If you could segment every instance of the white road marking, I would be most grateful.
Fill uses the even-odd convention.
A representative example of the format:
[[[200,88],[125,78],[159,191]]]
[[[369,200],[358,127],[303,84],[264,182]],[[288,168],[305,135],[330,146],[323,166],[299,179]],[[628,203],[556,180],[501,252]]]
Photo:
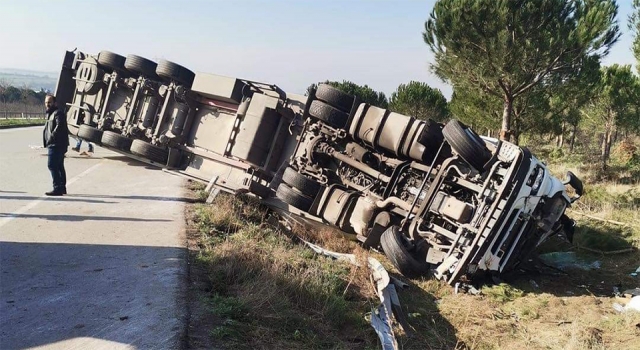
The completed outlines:
[[[17,217],[22,214],[27,212],[48,198],[45,194],[39,198],[21,207],[12,213],[8,216],[0,219],[0,228],[7,224],[9,222]],[[83,172],[74,177],[67,182],[67,186],[69,186],[78,180],[82,178],[103,164],[105,160],[98,163],[87,169]]]

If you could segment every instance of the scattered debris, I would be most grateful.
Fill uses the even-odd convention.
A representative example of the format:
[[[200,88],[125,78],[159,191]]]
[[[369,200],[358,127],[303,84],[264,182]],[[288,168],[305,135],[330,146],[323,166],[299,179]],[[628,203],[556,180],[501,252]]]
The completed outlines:
[[[635,277],[637,277],[640,273],[640,265],[635,271],[630,274],[630,276]]]
[[[630,289],[626,290],[622,293],[623,295],[629,297],[640,296],[640,288],[633,288],[635,289]]]
[[[397,322],[407,335],[411,334],[413,329],[408,323],[401,308],[399,299],[397,294],[396,287],[403,288],[409,285],[389,276],[387,272],[380,262],[376,259],[368,257],[368,266],[371,270],[373,280],[376,286],[376,290],[381,302],[371,313],[371,325],[379,336],[383,350],[398,350],[398,344],[393,331],[392,320],[393,315]],[[301,239],[304,243],[317,253],[333,258],[337,260],[347,261],[355,265],[360,265],[357,260],[354,254],[347,254],[334,252],[321,247],[305,240]]]
[[[613,308],[617,311],[622,313],[625,312],[633,311],[640,312],[640,294],[639,296],[635,296],[624,306],[618,303],[613,303]]]
[[[538,288],[539,290],[539,285],[533,280],[531,280],[529,281],[532,287],[537,290]]]
[[[575,252],[550,252],[552,253],[541,254],[539,257],[543,262],[556,268],[561,269],[570,268],[584,270],[590,270],[599,269],[601,266],[601,262],[597,260],[595,261],[588,261],[582,257],[578,257]]]
[[[129,319],[129,316],[123,316],[118,318],[121,320],[122,321]]]
[[[454,294],[458,294],[460,292],[465,292],[474,295],[481,295],[481,291],[476,288],[472,285],[470,284],[457,282],[454,286]]]
[[[617,297],[621,297],[622,296],[620,292],[620,285],[617,285],[613,287],[613,295]]]

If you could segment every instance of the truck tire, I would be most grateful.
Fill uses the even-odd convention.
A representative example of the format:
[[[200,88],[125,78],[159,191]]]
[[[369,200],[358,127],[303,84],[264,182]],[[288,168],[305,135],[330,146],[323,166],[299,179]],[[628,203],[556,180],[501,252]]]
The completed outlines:
[[[318,100],[312,101],[309,109],[309,113],[311,116],[320,120],[335,128],[344,128],[346,124],[348,118],[348,114],[338,109],[333,107],[326,103]]]
[[[430,164],[440,148],[444,140],[442,129],[442,126],[438,123],[430,119],[426,119],[424,127],[421,134],[418,139],[418,143],[422,144],[426,149],[423,155],[422,159],[424,163]]]
[[[484,172],[484,165],[491,159],[491,154],[485,145],[484,141],[472,130],[467,126],[456,120],[452,120],[447,123],[443,129],[443,133],[444,137],[451,147],[453,151],[474,168],[480,172]]]
[[[287,167],[284,172],[282,177],[282,181],[288,185],[298,190],[303,194],[313,198],[317,195],[321,187],[320,183],[299,173],[291,167]]]
[[[273,191],[272,189],[257,182],[254,181],[253,180],[249,186],[249,191],[254,194],[264,199],[269,198],[273,196]]]
[[[354,96],[343,92],[338,89],[333,87],[328,84],[319,84],[315,94],[316,98],[346,113],[350,113],[354,100]]]
[[[312,198],[301,193],[295,189],[284,183],[281,183],[278,187],[276,191],[276,197],[280,199],[284,202],[303,211],[308,212],[313,202],[313,198]]]
[[[125,151],[129,151],[133,140],[115,132],[109,131],[104,131],[101,139],[102,145],[110,147],[118,150]]]
[[[126,58],[124,63],[124,67],[129,71],[136,74],[149,78],[157,78],[156,72],[157,64],[152,61],[140,56],[130,54]]]
[[[109,68],[110,71],[116,70],[117,71],[125,71],[125,57],[112,52],[102,50],[98,55],[98,63],[103,66]]]
[[[400,230],[398,226],[391,226],[382,234],[380,242],[385,254],[394,266],[404,275],[408,277],[416,277],[427,272],[429,266],[426,262],[422,263],[413,257],[406,246],[407,240]]]
[[[168,156],[168,151],[162,148],[143,141],[137,139],[132,141],[130,148],[131,153],[141,156],[151,161],[163,164],[164,166],[167,162]]]
[[[186,87],[190,88],[192,84],[195,77],[194,73],[188,69],[182,66],[167,60],[160,60],[157,65],[156,72],[158,76],[167,80],[173,81],[177,82]]]
[[[102,131],[96,128],[90,126],[86,124],[82,124],[79,128],[78,133],[78,137],[84,140],[100,145],[103,133]]]

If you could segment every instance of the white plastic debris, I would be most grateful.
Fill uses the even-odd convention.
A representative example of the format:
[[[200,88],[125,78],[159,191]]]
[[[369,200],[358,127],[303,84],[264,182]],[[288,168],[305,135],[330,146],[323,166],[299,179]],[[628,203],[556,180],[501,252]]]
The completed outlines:
[[[618,303],[614,303],[613,306],[614,309],[619,312],[627,312],[631,311],[640,312],[640,296],[635,296],[625,305],[627,306],[622,306],[622,305]]]
[[[634,277],[638,277],[636,276],[640,275],[640,265],[635,271],[630,274],[630,276]]]
[[[396,284],[398,281],[398,287],[405,288],[406,284],[390,277],[388,273],[379,261],[373,258],[369,257],[368,262],[376,288],[377,293],[381,302],[371,313],[371,324],[379,337],[383,350],[398,350],[398,344],[393,331],[392,318],[394,315],[396,320],[407,334],[411,330],[403,316],[399,300],[396,289]],[[347,254],[330,251],[312,243],[301,240],[308,246],[317,253],[339,260],[347,261],[357,266],[361,265],[357,261],[355,254]]]

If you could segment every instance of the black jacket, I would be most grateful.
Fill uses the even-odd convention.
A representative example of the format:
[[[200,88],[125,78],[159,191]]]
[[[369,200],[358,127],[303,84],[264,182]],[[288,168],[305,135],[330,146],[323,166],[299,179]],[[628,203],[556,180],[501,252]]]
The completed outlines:
[[[69,141],[68,130],[65,113],[61,110],[57,108],[47,114],[47,120],[44,127],[43,134],[43,146],[46,148],[53,148],[66,149],[69,145]]]

